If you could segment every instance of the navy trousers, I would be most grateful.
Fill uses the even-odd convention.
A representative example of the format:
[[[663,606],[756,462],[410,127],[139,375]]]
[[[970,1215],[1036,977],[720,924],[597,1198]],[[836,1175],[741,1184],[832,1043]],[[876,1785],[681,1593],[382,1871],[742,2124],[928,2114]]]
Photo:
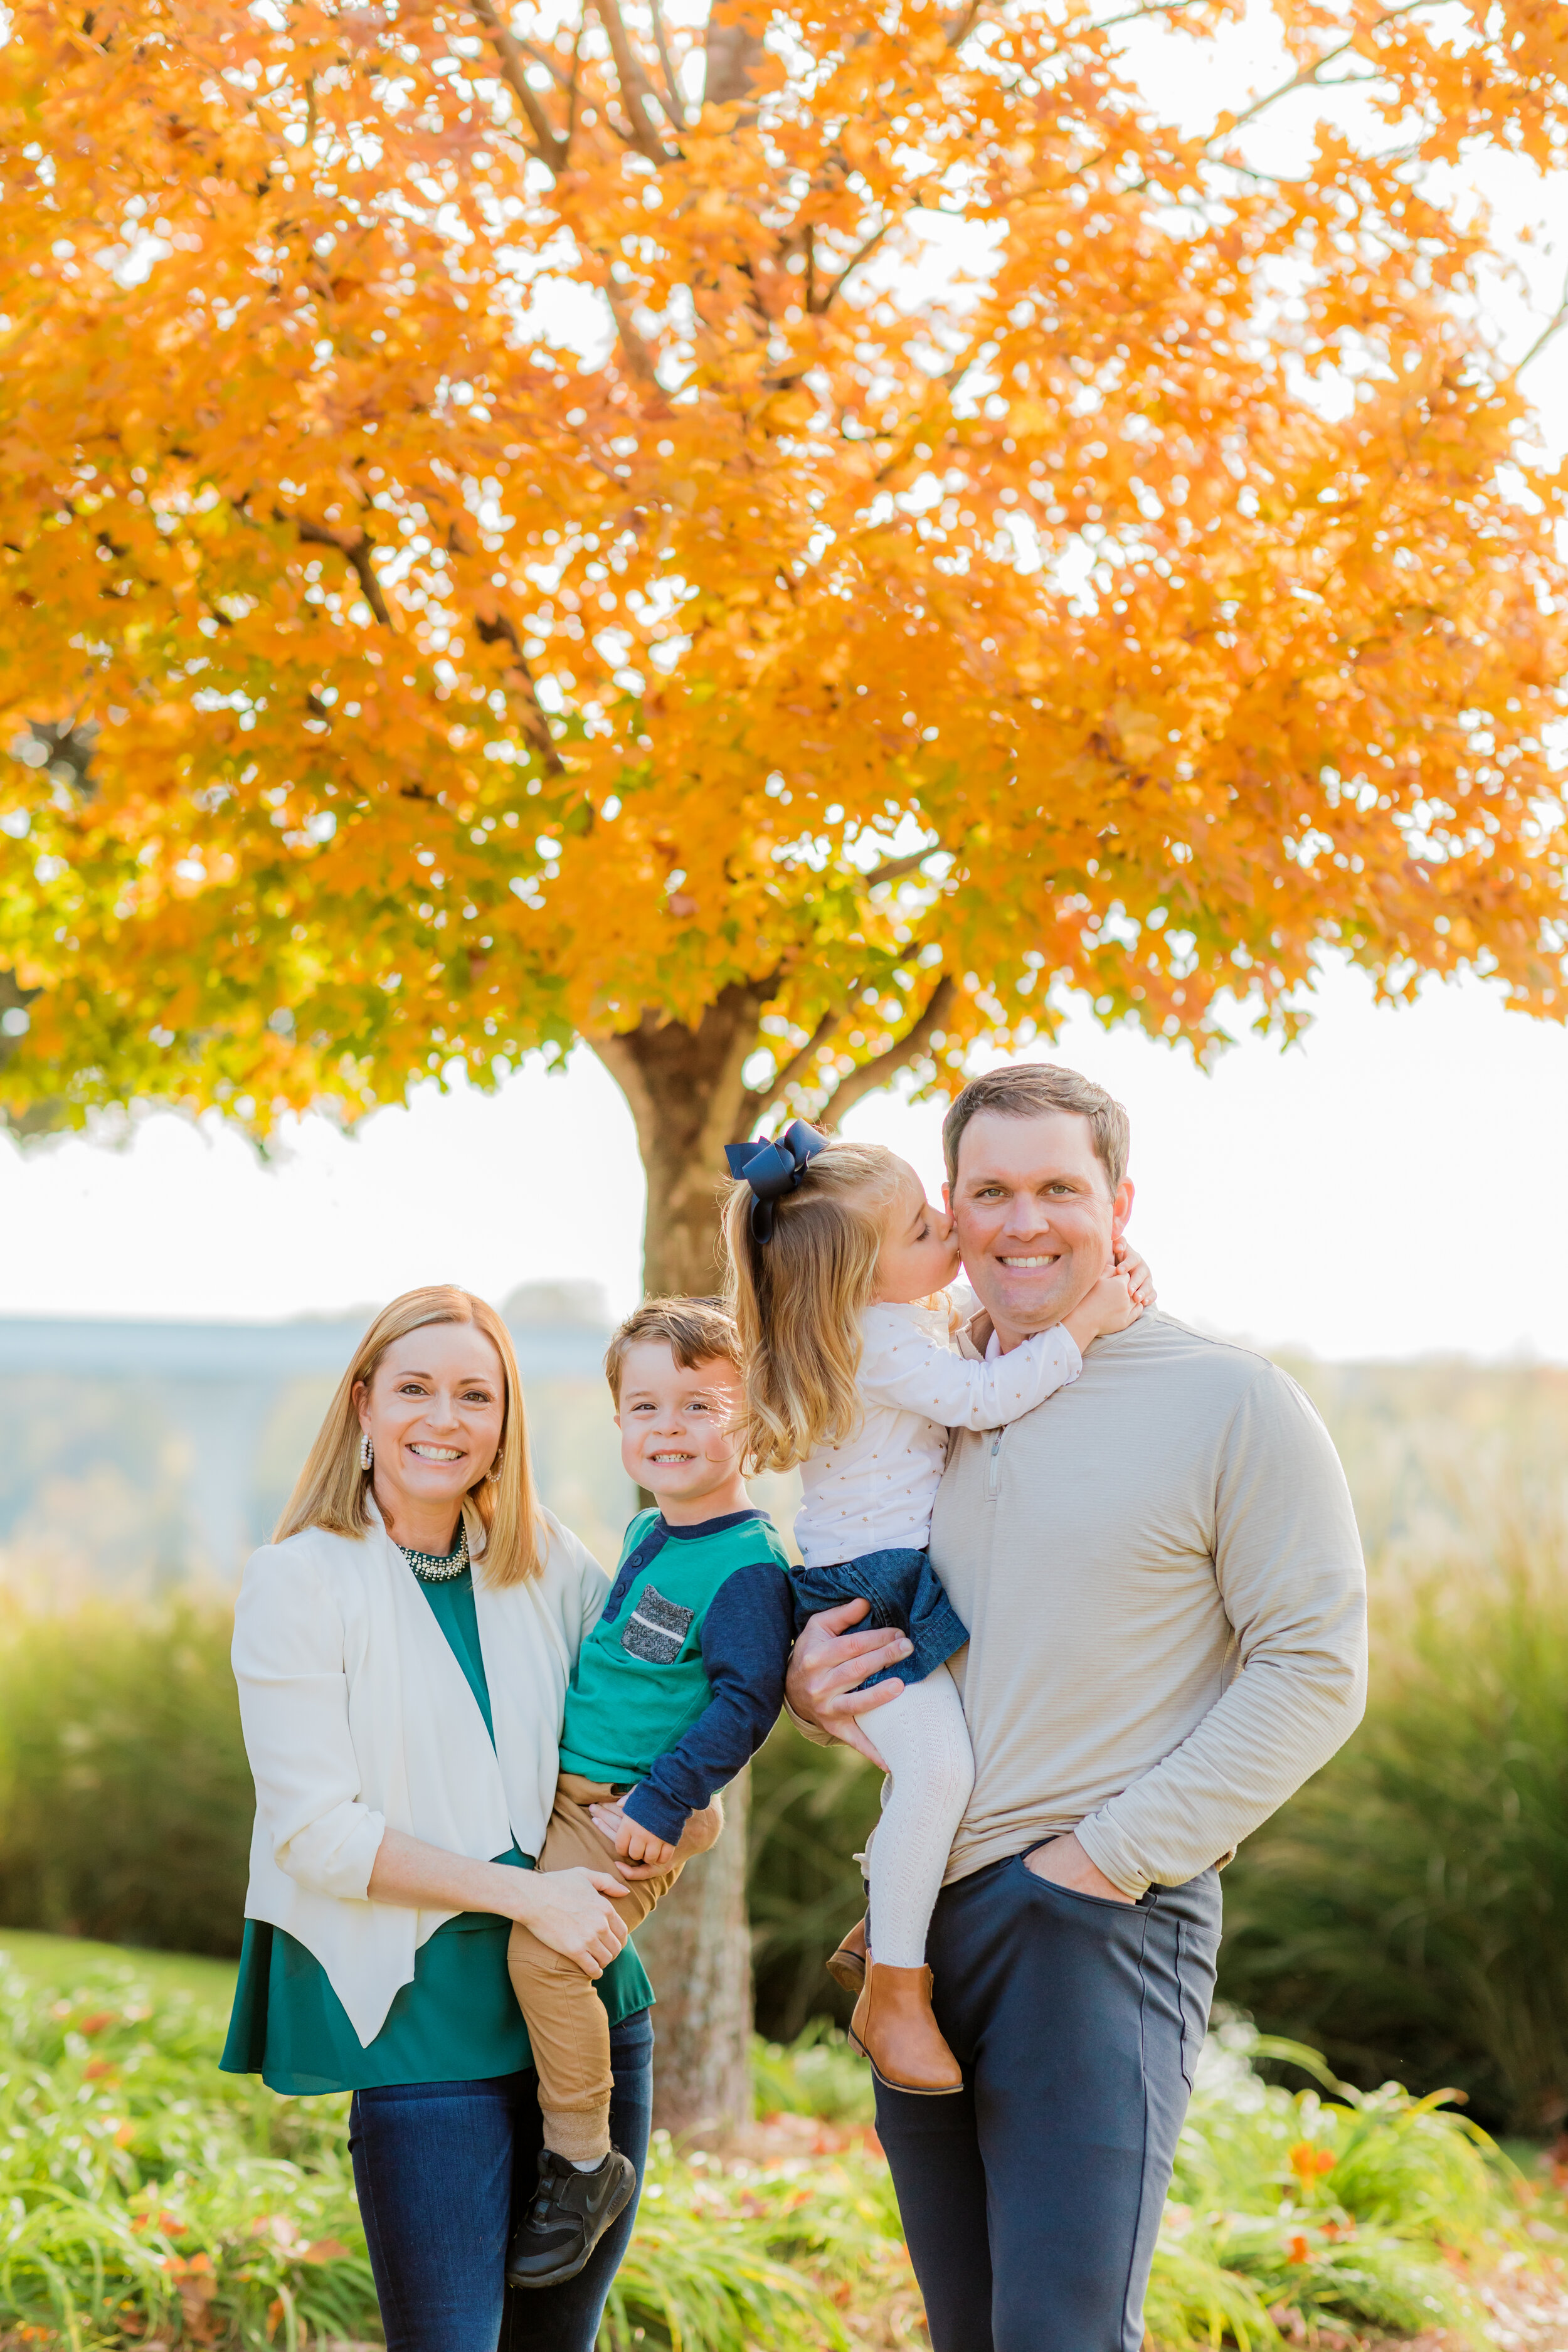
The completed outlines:
[[[354,2094],[349,2143],[388,2352],[593,2352],[607,2292],[633,2233],[637,2200],[635,2197],[575,2279],[553,2289],[507,2290],[502,2271],[510,2233],[535,2189],[542,2129],[535,2073],[531,2070],[489,2080],[377,2087]],[[613,2144],[634,2161],[641,2182],[651,2123],[653,2030],[646,2008],[611,2030],[614,2078],[610,2123]]]
[[[877,2090],[878,2130],[889,2158],[935,2352],[1141,2352],[1143,2303],[1157,2231],[1213,1992],[1222,1902],[1215,1870],[1176,1888],[1154,1887],[1134,1906],[1069,1891],[1034,1875],[1020,1856],[994,1864],[942,1891],[928,1943],[937,2019],[965,2074],[963,2094],[933,2097]]]

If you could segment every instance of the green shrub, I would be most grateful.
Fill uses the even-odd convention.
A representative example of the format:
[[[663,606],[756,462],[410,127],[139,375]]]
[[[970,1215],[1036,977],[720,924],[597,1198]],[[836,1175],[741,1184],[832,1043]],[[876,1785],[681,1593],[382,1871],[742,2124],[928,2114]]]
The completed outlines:
[[[845,2032],[819,2015],[788,2045],[755,2039],[752,2045],[752,2074],[757,2112],[763,2116],[784,2113],[811,2116],[837,2124],[869,2126],[874,2122],[875,2095],[869,2067],[854,2049]]]
[[[1482,2130],[1433,2097],[1416,2100],[1394,2084],[1367,2095],[1336,2082],[1315,2052],[1234,2023],[1211,2033],[1180,2147],[1148,2304],[1150,2328],[1163,2346],[1190,2347],[1232,2339],[1244,2347],[1275,2341],[1274,2319],[1403,2333],[1446,2326],[1478,2343],[1478,2313],[1467,2279],[1523,2245],[1521,2208],[1531,2193]],[[1316,2075],[1334,2095],[1289,2091],[1258,2079],[1255,2060],[1286,2061]]]
[[[881,1775],[855,1751],[842,1748],[823,1748],[807,1742],[786,1717],[780,1722],[752,1766],[750,1895],[758,2031],[782,2042],[793,2042],[814,2014],[847,2021],[852,2003],[825,1973],[824,1961],[865,1908],[861,1873],[854,1855],[863,1849],[878,1817]]]
[[[95,1601],[67,1616],[28,1616],[12,1609],[0,1618],[0,1919],[8,1924],[149,1947],[229,1956],[239,1949],[254,1798],[228,1657],[229,1612],[181,1601],[152,1611]]]
[[[1226,1875],[1226,1931],[1219,1981],[1224,1997],[1269,2026],[1321,2047],[1339,2072],[1366,2085],[1394,2078],[1462,2092],[1481,2121],[1531,2135],[1557,2126],[1568,2112],[1568,1572],[1520,1545],[1508,1566],[1479,1580],[1426,1579],[1381,1602],[1374,1623],[1373,1691],[1366,1722],[1353,1742],[1244,1849]]]

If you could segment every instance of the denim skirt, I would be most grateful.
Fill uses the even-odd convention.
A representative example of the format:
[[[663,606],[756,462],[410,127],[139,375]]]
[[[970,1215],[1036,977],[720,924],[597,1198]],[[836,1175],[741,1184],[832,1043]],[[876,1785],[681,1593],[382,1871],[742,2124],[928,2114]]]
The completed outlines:
[[[966,1643],[970,1637],[932,1568],[927,1550],[890,1548],[838,1564],[792,1570],[797,1635],[811,1615],[861,1597],[869,1602],[869,1612],[856,1629],[895,1628],[907,1634],[913,1645],[913,1655],[868,1677],[865,1688],[894,1677],[908,1685],[919,1682]]]

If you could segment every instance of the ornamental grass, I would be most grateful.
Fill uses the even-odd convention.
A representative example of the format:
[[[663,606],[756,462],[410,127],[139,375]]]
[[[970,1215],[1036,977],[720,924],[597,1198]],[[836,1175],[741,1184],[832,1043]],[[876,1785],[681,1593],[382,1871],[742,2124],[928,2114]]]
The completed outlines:
[[[374,2300],[344,2144],[346,2099],[285,2100],[216,2069],[221,2015],[186,1992],[154,1984],[130,1961],[89,1968],[65,1994],[0,1968],[0,2341],[65,2352],[174,2352],[174,2347],[330,2347],[378,2342]],[[1324,2346],[1441,2326],[1479,2343],[1478,2285],[1500,2265],[1542,2264],[1567,2245],[1559,2216],[1479,2129],[1436,2098],[1343,2090],[1313,2054],[1229,2024],[1210,2037],[1156,2257],[1148,2318],[1160,2352],[1228,2346],[1248,2352],[1313,2338]],[[604,2352],[890,2352],[925,2341],[888,2173],[872,2133],[867,2074],[834,2030],[819,2026],[793,2047],[757,2047],[758,2124],[722,2152],[682,2151],[657,2141],[638,2230],[606,2315]],[[1262,2078],[1259,2063],[1309,2070],[1312,2086],[1297,2092]]]

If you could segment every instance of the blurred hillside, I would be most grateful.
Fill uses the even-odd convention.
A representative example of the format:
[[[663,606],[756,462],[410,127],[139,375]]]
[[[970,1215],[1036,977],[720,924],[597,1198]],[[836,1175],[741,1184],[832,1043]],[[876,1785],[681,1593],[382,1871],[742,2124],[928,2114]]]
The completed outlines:
[[[232,1582],[249,1550],[269,1535],[335,1383],[373,1309],[267,1325],[0,1318],[0,1407],[8,1438],[0,1454],[0,1583],[36,1603],[68,1604],[95,1593],[153,1594],[196,1581]],[[1568,1519],[1568,1368],[1530,1364],[1480,1365],[1462,1360],[1335,1365],[1280,1353],[1322,1412],[1346,1466],[1369,1555],[1389,1575],[1405,1560],[1460,1557],[1476,1526]],[[526,1285],[503,1303],[522,1373],[534,1458],[545,1501],[601,1558],[613,1559],[636,1497],[623,1473],[601,1363],[611,1319],[597,1285],[568,1282]],[[795,1508],[794,1480],[762,1480],[757,1496],[786,1528]]]
[[[0,1454],[0,1583],[35,1605],[68,1606],[96,1594],[155,1595],[192,1583],[233,1582],[250,1550],[268,1538],[340,1375],[374,1310],[368,1307],[351,1315],[261,1325],[0,1318],[0,1412],[7,1437]],[[611,1326],[606,1301],[596,1283],[562,1282],[525,1285],[502,1304],[522,1375],[532,1454],[545,1503],[604,1559],[613,1562],[636,1496],[623,1472],[602,1361]],[[759,1499],[789,1519],[795,1505],[787,1481],[760,1481]]]

